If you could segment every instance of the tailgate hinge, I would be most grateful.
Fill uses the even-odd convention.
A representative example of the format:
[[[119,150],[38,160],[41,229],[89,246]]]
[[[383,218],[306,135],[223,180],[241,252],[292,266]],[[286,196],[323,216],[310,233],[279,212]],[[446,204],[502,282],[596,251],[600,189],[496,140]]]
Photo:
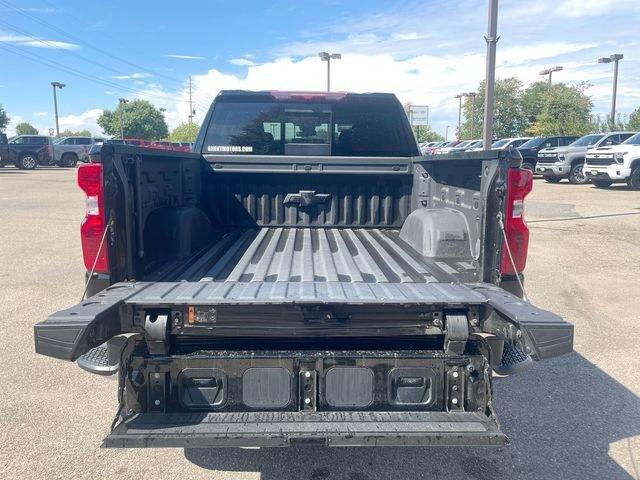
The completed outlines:
[[[446,315],[445,324],[445,330],[444,349],[446,354],[453,354],[460,355],[464,353],[464,352],[469,335],[469,328],[466,315]]]
[[[169,347],[168,328],[168,323],[169,313],[159,312],[151,312],[146,314],[144,327],[145,331],[145,337],[149,352],[152,355],[164,355],[168,354]]]

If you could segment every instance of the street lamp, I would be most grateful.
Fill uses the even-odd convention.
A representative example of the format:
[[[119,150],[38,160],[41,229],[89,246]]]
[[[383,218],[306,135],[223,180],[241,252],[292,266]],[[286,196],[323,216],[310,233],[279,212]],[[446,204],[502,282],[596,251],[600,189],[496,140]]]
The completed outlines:
[[[319,52],[318,55],[320,57],[322,61],[326,61],[327,63],[327,92],[331,91],[330,90],[330,67],[331,59],[341,59],[341,55],[340,53],[336,53],[330,54],[326,52]]]
[[[120,117],[121,135],[121,139],[124,140],[124,136],[123,117],[123,105],[127,103],[129,101],[123,98],[120,98],[119,101],[120,107],[121,105],[120,112]]]
[[[471,130],[471,136],[473,139],[475,125],[474,124],[475,104],[476,92],[469,92],[465,93],[461,93],[454,96],[459,99],[459,107],[458,130],[458,140],[461,136],[461,117],[462,103],[462,99],[471,97],[472,99]]]
[[[459,99],[459,108],[458,123],[458,127],[457,134],[458,140],[460,140],[461,134],[461,116],[462,102],[462,98],[466,95],[462,93],[460,94],[454,95],[456,96],[454,97]]]
[[[51,82],[52,88],[53,88],[54,106],[55,121],[56,127],[56,136],[59,136],[59,127],[58,114],[57,99],[56,88],[62,89],[66,86],[65,84],[58,82]]]
[[[612,95],[612,104],[610,116],[610,124],[613,126],[615,122],[616,98],[617,94],[618,66],[620,60],[624,58],[622,54],[613,54],[608,57],[602,57],[598,59],[598,63],[609,63],[614,62],[613,94]]]
[[[553,72],[557,72],[563,70],[563,66],[556,66],[548,69],[545,69],[539,72],[540,75],[544,76],[548,75],[548,86],[550,90],[552,83],[552,74]]]

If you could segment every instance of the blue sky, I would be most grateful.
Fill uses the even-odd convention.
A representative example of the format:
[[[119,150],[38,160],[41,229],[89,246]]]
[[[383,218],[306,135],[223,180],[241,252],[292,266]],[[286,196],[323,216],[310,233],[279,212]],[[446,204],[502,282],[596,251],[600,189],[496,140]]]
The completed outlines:
[[[332,89],[354,91],[388,91],[396,93],[401,100],[430,105],[432,123],[437,132],[457,123],[457,93],[473,90],[484,77],[484,62],[487,1],[467,0],[432,1],[352,0],[281,1],[123,2],[84,2],[73,0],[0,0],[0,102],[12,118],[9,134],[17,122],[26,120],[45,132],[54,125],[51,80],[67,84],[59,94],[60,128],[88,128],[97,134],[101,132],[95,122],[102,109],[115,107],[119,98],[144,98],[165,109],[170,127],[187,120],[188,110],[187,77],[192,76],[197,121],[202,117],[215,93],[226,88],[324,90],[326,66],[316,57],[319,50],[343,53],[343,58],[332,64]],[[616,52],[626,55],[620,66],[618,112],[628,113],[640,105],[640,0],[500,0],[497,77],[517,76],[526,84],[540,79],[539,70],[559,64],[565,68],[553,80],[571,83],[590,82],[588,93],[595,103],[595,113],[605,114],[610,108],[612,65],[596,64],[596,59]]]

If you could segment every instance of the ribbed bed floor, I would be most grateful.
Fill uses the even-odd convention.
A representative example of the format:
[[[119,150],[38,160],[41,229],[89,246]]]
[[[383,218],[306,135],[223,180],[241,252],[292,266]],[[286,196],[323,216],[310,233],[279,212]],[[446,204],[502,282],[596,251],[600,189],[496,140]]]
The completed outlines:
[[[400,239],[398,230],[384,229],[370,229],[266,228],[233,231],[226,234],[199,260],[197,265],[184,272],[181,279],[190,281],[239,282],[305,282],[424,283],[450,281],[449,275],[462,273],[474,267],[466,262],[449,263],[437,262],[428,263]]]

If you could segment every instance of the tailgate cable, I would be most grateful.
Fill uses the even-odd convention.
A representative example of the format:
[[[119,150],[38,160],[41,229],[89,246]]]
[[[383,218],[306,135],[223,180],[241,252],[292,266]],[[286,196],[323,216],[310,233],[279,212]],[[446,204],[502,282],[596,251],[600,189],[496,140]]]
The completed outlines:
[[[87,292],[89,287],[89,283],[95,271],[99,256],[103,246],[109,227],[111,227],[113,223],[113,218],[111,218],[105,227],[105,228],[100,241],[93,265],[90,271],[86,281],[84,290],[81,297],[81,301],[83,301]]]
[[[523,299],[530,303],[523,284],[520,277],[519,273],[517,271],[507,237],[501,213],[498,213],[497,217],[499,224],[504,240],[504,245],[506,248],[510,262],[514,272],[516,273],[516,278],[520,287],[522,291]]]

